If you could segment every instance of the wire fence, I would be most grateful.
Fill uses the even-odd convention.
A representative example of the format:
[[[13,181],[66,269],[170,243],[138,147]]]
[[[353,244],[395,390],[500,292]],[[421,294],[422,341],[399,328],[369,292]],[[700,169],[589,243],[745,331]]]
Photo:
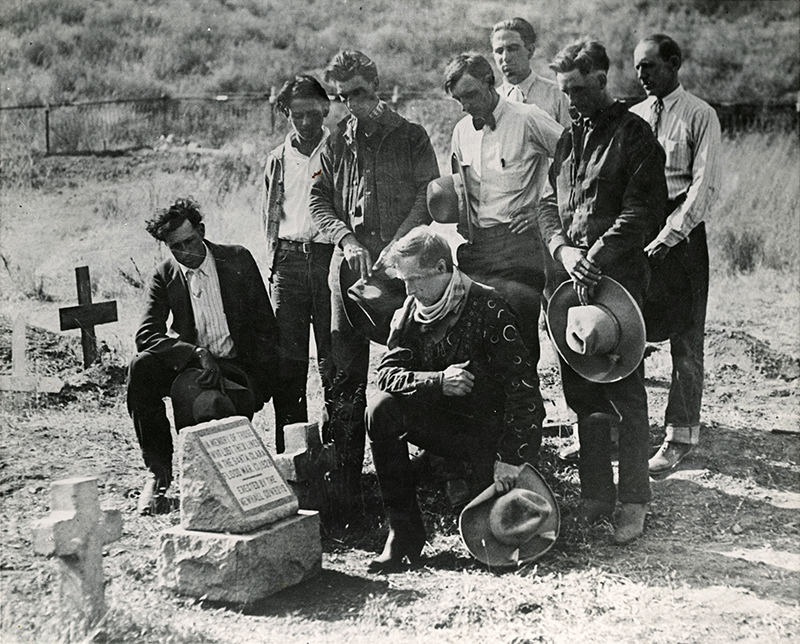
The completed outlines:
[[[200,139],[205,146],[218,147],[232,138],[274,132],[276,117],[275,99],[264,95],[254,96],[225,96],[111,100],[43,106],[0,106],[0,150],[4,156],[23,153],[70,154],[111,152],[154,146],[163,137]],[[719,117],[723,131],[769,130],[798,131],[798,107],[796,103],[778,104],[743,104],[713,105]],[[460,114],[452,99],[415,93],[402,95],[396,88],[393,95],[385,97],[401,112],[409,115],[453,113],[454,117]],[[630,105],[640,99],[624,99]]]

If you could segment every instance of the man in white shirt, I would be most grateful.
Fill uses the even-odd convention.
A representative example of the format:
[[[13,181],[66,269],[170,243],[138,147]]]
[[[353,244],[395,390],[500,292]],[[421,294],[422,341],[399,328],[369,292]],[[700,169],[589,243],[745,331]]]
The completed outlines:
[[[276,98],[276,107],[287,116],[292,127],[284,142],[269,153],[264,177],[261,212],[268,252],[270,294],[280,334],[280,369],[273,400],[276,419],[276,452],[281,453],[285,448],[283,430],[284,425],[308,420],[306,387],[309,363],[309,330],[313,325],[319,371],[324,393],[326,422],[330,414],[330,393],[335,371],[331,354],[331,297],[328,278],[333,246],[311,220],[309,201],[310,188],[315,176],[321,172],[320,154],[331,134],[323,123],[330,110],[330,101],[325,90],[314,77],[299,75],[285,83]]]
[[[205,228],[198,205],[187,197],[160,211],[146,223],[147,232],[169,248],[172,256],[159,265],[150,282],[143,317],[135,338],[137,352],[129,365],[127,401],[144,462],[150,473],[139,499],[139,511],[143,514],[168,513],[170,506],[166,494],[172,480],[173,443],[163,398],[170,395],[173,382],[185,370],[198,367],[202,372],[196,381],[202,389],[219,389],[223,378],[248,391],[249,405],[239,407],[236,400],[232,400],[237,413],[251,417],[271,397],[277,365],[278,330],[264,284],[252,254],[242,246],[213,244],[205,239]]]
[[[541,299],[545,283],[544,260],[545,251],[538,228],[536,211],[551,159],[563,128],[537,106],[507,101],[494,90],[494,75],[488,61],[478,54],[466,53],[455,57],[446,68],[445,90],[460,103],[467,114],[455,127],[452,138],[453,163],[458,165],[465,179],[468,196],[468,208],[457,228],[468,241],[457,250],[459,268],[473,279],[496,288],[516,313],[520,333],[535,367],[539,358],[538,322]],[[536,412],[539,430],[545,415],[536,380]]]
[[[678,81],[682,55],[679,45],[669,36],[657,33],[640,40],[634,52],[634,63],[640,82],[648,95],[647,99],[631,108],[633,112],[648,121],[666,154],[666,177],[669,196],[666,221],[645,249],[652,267],[656,268],[668,254],[672,255],[687,269],[693,291],[693,302],[687,329],[670,336],[672,363],[672,379],[665,416],[666,436],[662,446],[649,462],[650,474],[659,474],[673,469],[699,441],[700,417],[704,370],[704,331],[709,279],[709,262],[704,219],[717,198],[719,189],[719,171],[720,125],[714,109],[704,101],[687,92]]]
[[[491,36],[491,45],[496,65],[503,75],[503,82],[497,89],[498,93],[508,100],[537,105],[565,128],[571,123],[568,102],[556,83],[537,74],[531,68],[530,63],[535,51],[537,36],[533,26],[523,18],[517,17],[499,22],[493,26]]]

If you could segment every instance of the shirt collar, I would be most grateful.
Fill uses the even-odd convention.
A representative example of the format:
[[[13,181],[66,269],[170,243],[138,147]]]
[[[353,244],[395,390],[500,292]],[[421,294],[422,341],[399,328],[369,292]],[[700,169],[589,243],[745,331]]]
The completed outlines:
[[[526,100],[537,77],[535,72],[531,71],[531,73],[522,81],[518,84],[513,84],[504,79],[501,86],[502,90],[502,96],[507,97],[514,86],[518,88]]]
[[[321,139],[309,158],[312,157],[323,147],[330,135],[330,131],[324,124],[322,127],[323,134]],[[286,136],[284,143],[285,148],[289,148],[299,155],[302,154],[293,146],[294,136],[294,132],[290,131]]]
[[[667,95],[662,98],[662,102],[664,103],[665,109],[669,109],[679,98],[685,91],[680,83],[677,88]]]
[[[185,279],[187,276],[187,272],[192,271],[206,275],[210,275],[210,264],[214,261],[209,247],[204,240],[204,245],[206,249],[206,254],[204,260],[200,266],[195,269],[191,269],[176,261]]]

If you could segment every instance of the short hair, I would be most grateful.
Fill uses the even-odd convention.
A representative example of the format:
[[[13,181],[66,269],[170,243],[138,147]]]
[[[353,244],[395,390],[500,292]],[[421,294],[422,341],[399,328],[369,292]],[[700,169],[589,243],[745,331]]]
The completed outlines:
[[[275,103],[277,108],[288,117],[291,109],[292,101],[296,99],[313,99],[321,101],[326,105],[330,105],[330,100],[326,91],[315,77],[304,74],[300,74],[286,81],[277,95]]]
[[[682,65],[682,52],[680,47],[676,41],[668,35],[662,34],[652,34],[642,39],[639,44],[646,43],[652,44],[657,46],[658,55],[662,60],[667,61],[674,57],[678,57],[678,66]]]
[[[356,76],[360,76],[367,81],[371,81],[378,78],[378,73],[377,68],[374,62],[362,52],[355,50],[342,50],[335,55],[326,68],[324,72],[324,78],[325,82],[330,82],[334,81],[345,82]]]
[[[576,69],[583,75],[596,71],[607,72],[610,65],[609,58],[603,45],[597,41],[591,40],[579,40],[562,48],[555,57],[549,66],[555,73],[568,73]]]
[[[145,227],[148,233],[157,240],[164,242],[168,233],[178,229],[187,219],[195,229],[202,222],[202,215],[197,204],[192,197],[178,198],[171,206],[157,210],[153,217],[145,222]]]
[[[491,66],[487,59],[478,53],[472,52],[467,52],[455,56],[447,65],[445,72],[445,79],[444,88],[447,93],[450,94],[454,85],[466,74],[483,81],[493,88],[495,83],[494,74]]]
[[[427,226],[422,225],[414,228],[395,243],[390,253],[389,259],[391,264],[395,263],[401,258],[416,257],[420,266],[424,268],[434,268],[440,260],[444,260],[448,273],[453,270],[452,250],[447,240]]]
[[[520,17],[504,20],[497,23],[492,27],[491,38],[497,31],[506,30],[516,31],[520,36],[523,42],[527,46],[536,46],[537,39],[537,35],[533,26],[526,20]]]

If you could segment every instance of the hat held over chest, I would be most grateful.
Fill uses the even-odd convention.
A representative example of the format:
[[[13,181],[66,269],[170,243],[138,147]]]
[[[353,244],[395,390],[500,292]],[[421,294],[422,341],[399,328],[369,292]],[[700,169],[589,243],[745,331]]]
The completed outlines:
[[[630,375],[639,365],[644,355],[645,343],[645,325],[643,316],[635,300],[622,285],[604,275],[595,289],[593,303],[581,306],[571,281],[563,282],[553,295],[548,306],[547,323],[550,336],[559,354],[579,375],[593,382],[606,383],[618,381]]]
[[[464,508],[459,519],[459,528],[463,543],[476,559],[490,566],[507,567],[529,562],[539,558],[551,548],[558,535],[560,527],[560,513],[555,497],[547,484],[533,467],[526,464],[518,477],[515,488],[504,494],[499,494],[493,484]]]

